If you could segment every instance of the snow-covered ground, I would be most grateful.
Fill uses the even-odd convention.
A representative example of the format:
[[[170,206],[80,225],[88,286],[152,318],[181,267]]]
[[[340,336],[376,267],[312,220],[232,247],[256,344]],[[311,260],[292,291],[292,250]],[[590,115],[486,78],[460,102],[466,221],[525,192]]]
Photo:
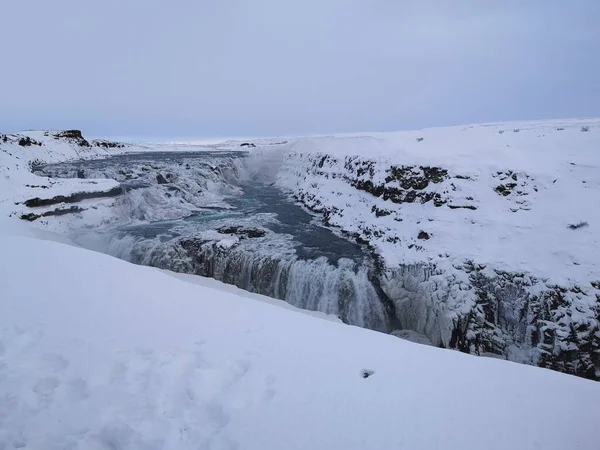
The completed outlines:
[[[26,229],[23,224],[0,223],[0,271],[0,448],[55,449],[349,449],[536,449],[597,449],[597,418],[600,414],[600,384],[545,370],[418,345],[383,334],[318,319],[207,286],[188,283],[151,268],[132,265],[101,254],[50,240],[53,236]]]

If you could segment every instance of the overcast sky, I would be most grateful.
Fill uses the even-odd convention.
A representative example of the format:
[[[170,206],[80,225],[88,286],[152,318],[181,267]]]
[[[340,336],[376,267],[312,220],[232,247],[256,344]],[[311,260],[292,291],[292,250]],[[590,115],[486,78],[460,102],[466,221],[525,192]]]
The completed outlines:
[[[0,32],[0,130],[80,128],[89,135],[167,137],[248,136],[387,130],[506,120],[600,116],[600,0],[409,0],[2,0]]]

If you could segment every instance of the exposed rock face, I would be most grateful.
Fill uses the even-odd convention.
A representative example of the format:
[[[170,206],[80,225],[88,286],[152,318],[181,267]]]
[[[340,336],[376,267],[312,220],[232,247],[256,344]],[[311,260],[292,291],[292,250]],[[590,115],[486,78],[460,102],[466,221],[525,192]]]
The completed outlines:
[[[356,188],[370,193],[375,196],[398,204],[405,203],[425,203],[432,201],[435,206],[443,206],[446,202],[438,192],[423,191],[432,183],[439,183],[447,179],[447,171],[442,169],[429,167],[391,166],[388,170],[388,174],[383,183],[376,185],[369,179],[364,180],[364,175],[369,172],[370,165],[368,161],[347,158],[345,165],[356,177],[350,179],[352,185]]]
[[[465,208],[473,210],[477,209],[472,198],[463,199],[464,204],[456,204],[449,192],[458,189],[453,180],[469,180],[469,177],[459,174],[451,176],[446,168],[427,166],[404,166],[392,165],[387,167],[384,173],[375,161],[355,156],[346,156],[343,160],[328,154],[312,153],[300,155],[306,165],[311,167],[311,177],[316,175],[328,179],[342,179],[357,190],[364,191],[378,198],[395,204],[416,203],[425,204],[430,202],[437,207],[446,206],[452,209]],[[319,211],[319,198],[309,189],[301,189],[294,192],[295,197],[300,201],[315,211]],[[374,206],[373,213],[379,217],[383,215],[390,215],[386,211]]]
[[[420,231],[417,237],[418,239],[425,240],[429,240],[430,238],[429,234],[428,233],[424,231]]]
[[[464,334],[463,344],[469,346],[469,352],[481,353],[485,352],[504,355],[511,345],[518,344],[523,347],[532,349],[531,355],[534,363],[540,366],[600,381],[596,368],[600,366],[600,291],[592,285],[579,287],[575,286],[568,288],[550,284],[545,280],[541,280],[522,274],[495,270],[495,277],[485,274],[483,268],[469,263],[464,268],[470,274],[470,280],[475,292],[475,305]],[[597,299],[595,304],[588,301],[590,296]]]
[[[166,184],[170,182],[160,173],[158,173],[156,177],[156,180],[158,184]]]
[[[600,365],[600,285],[566,288],[550,284],[546,281],[522,274],[493,270],[468,262],[454,274],[431,265],[406,266],[384,270],[381,276],[381,285],[384,291],[396,304],[396,312],[401,328],[415,331],[428,337],[434,345],[460,350],[466,353],[496,355],[513,361],[531,364],[595,380],[600,380],[597,370]]]
[[[26,147],[34,145],[41,146],[41,142],[39,142],[27,136],[26,136],[19,138],[18,144],[23,147]],[[4,142],[6,142],[7,138],[8,137],[4,136]]]
[[[72,206],[68,208],[59,208],[39,214],[31,213],[24,214],[19,217],[23,220],[26,220],[32,222],[38,219],[43,217],[58,216],[69,214],[79,213],[85,211],[85,209],[78,206]]]
[[[227,227],[223,227],[216,230],[222,234],[231,234],[240,237],[254,238],[263,237],[266,235],[266,230],[259,228],[247,228],[239,226],[231,226]]]
[[[59,139],[66,140],[75,144],[82,147],[91,147],[90,143],[84,138],[80,130],[64,130],[66,131],[61,131],[53,133],[46,133],[47,136],[52,135],[55,139]]]
[[[124,148],[125,144],[117,142],[115,142],[104,140],[94,140],[90,143],[94,146],[103,148],[107,149],[114,148]]]
[[[75,203],[87,199],[109,197],[114,197],[122,194],[124,190],[120,187],[116,187],[106,191],[78,192],[66,196],[60,195],[50,198],[45,198],[43,199],[38,197],[30,199],[24,202],[25,206],[30,207],[38,207],[51,205],[61,203]]]

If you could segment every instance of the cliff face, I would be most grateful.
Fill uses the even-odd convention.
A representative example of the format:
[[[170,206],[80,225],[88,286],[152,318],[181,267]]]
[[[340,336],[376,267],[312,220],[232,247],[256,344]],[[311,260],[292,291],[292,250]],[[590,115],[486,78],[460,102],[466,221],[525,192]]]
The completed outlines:
[[[491,355],[600,380],[600,277],[598,213],[589,206],[600,203],[600,157],[590,150],[600,139],[600,133],[581,132],[579,122],[569,128],[534,125],[506,135],[497,128],[431,130],[420,140],[401,134],[383,139],[317,139],[291,144],[276,181],[304,206],[323,215],[326,222],[368,245],[379,262],[378,274],[382,290],[394,304],[399,327],[426,335],[433,344],[469,353]]]

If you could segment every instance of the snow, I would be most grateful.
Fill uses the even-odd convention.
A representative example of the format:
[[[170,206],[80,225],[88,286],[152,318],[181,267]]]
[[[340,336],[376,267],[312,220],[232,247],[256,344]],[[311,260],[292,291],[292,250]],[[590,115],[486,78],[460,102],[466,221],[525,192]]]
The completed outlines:
[[[545,370],[418,345],[394,337],[311,317],[211,287],[185,282],[152,268],[133,265],[101,254],[53,241],[21,224],[0,222],[0,293],[0,448],[61,449],[65,448],[208,449],[362,449],[433,448],[490,449],[597,449],[596,429],[600,406],[600,384]],[[373,372],[363,379],[363,371]]]

